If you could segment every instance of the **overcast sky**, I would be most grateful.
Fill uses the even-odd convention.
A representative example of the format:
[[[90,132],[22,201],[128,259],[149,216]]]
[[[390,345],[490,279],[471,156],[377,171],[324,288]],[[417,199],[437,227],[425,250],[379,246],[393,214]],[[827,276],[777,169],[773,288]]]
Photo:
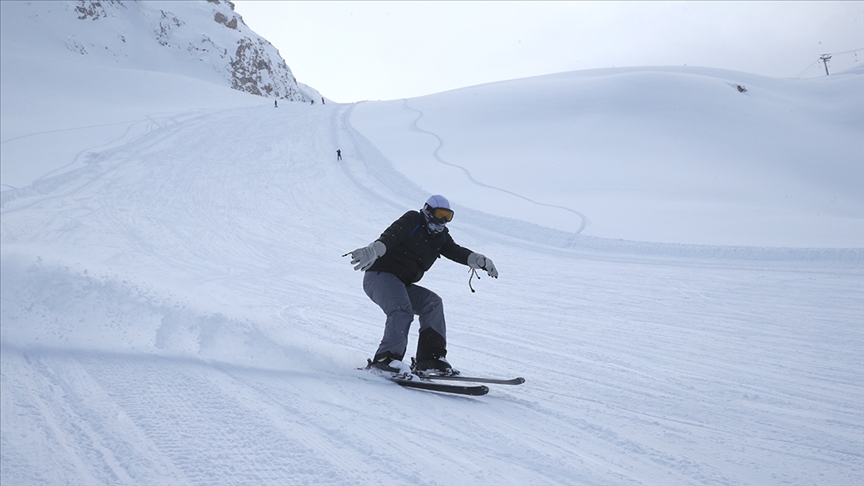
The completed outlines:
[[[409,98],[484,83],[568,71],[613,67],[650,66],[707,66],[782,78],[824,76],[824,66],[817,62],[821,54],[835,53],[827,68],[832,73],[864,62],[864,1],[668,2],[560,2],[473,2],[461,1],[439,2],[356,2],[317,1],[289,2],[233,0],[248,26],[276,46],[298,80],[317,89],[325,96],[339,102]]]

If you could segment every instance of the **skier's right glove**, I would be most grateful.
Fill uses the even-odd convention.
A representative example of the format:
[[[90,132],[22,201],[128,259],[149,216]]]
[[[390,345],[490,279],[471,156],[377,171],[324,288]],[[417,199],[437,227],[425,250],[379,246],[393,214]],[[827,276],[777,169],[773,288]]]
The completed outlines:
[[[350,263],[357,266],[353,268],[356,270],[366,271],[377,259],[385,254],[386,250],[386,246],[380,241],[377,240],[366,247],[356,249],[350,253],[352,259]]]

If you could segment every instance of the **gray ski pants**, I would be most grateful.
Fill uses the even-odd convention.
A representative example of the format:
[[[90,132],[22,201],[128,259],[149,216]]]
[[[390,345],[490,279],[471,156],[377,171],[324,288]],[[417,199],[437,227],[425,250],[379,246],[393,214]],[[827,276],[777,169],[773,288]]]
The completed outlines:
[[[446,339],[446,329],[442,299],[432,291],[415,284],[406,285],[392,273],[368,271],[364,274],[363,287],[365,292],[387,315],[384,334],[376,355],[389,352],[401,360],[404,356],[407,349],[409,330],[415,314],[419,316],[420,332],[430,328]]]

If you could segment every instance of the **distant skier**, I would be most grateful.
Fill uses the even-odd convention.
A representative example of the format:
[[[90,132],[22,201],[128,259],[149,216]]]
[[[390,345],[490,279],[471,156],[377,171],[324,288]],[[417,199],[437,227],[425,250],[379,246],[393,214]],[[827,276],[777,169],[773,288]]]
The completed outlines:
[[[410,210],[393,223],[370,245],[350,252],[355,270],[364,270],[363,288],[369,298],[387,314],[384,335],[370,366],[390,372],[403,372],[409,368],[401,361],[406,352],[410,327],[415,314],[419,316],[420,330],[414,372],[433,371],[448,374],[458,374],[446,360],[446,330],[442,299],[435,293],[416,284],[436,261],[441,256],[476,269],[484,269],[492,278],[498,278],[498,273],[492,261],[483,255],[456,244],[450,235],[446,224],[452,220],[454,214],[447,199],[439,194],[429,198],[421,211]]]
[[[325,104],[325,100],[322,96],[321,103],[323,105]]]
[[[341,161],[342,159],[341,153],[341,149],[337,149],[336,154],[337,152],[337,161]]]
[[[278,100],[274,100],[274,107],[277,108],[278,108]]]

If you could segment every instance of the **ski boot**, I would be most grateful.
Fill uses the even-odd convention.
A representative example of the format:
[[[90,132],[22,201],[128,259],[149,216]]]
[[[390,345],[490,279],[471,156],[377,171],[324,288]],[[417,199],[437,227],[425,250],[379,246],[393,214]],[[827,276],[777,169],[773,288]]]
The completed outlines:
[[[410,367],[400,360],[396,359],[389,353],[386,353],[381,355],[377,355],[372,359],[367,359],[367,369],[380,371],[390,373],[394,376],[402,376],[409,375],[411,371]]]
[[[432,358],[417,361],[412,357],[412,362],[411,371],[418,376],[454,376],[460,374],[459,370],[454,369],[444,357],[434,357]]]

